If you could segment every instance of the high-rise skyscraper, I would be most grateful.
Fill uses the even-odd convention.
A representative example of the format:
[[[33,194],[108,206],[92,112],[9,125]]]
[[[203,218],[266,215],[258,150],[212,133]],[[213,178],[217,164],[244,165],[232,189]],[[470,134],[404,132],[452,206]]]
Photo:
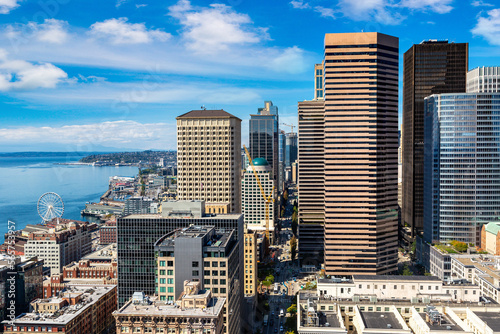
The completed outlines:
[[[397,270],[398,223],[397,200],[398,106],[398,73],[399,43],[398,38],[380,33],[341,33],[325,35],[324,82],[325,110],[324,122],[325,200],[325,266],[327,274],[342,275],[365,274],[387,274]]]
[[[178,169],[177,182],[178,200],[205,200],[208,213],[241,213],[241,183],[240,179],[241,159],[241,120],[223,110],[194,110],[177,117],[177,151]]]
[[[497,128],[500,123],[500,93],[462,93],[433,95],[425,99],[424,138],[425,145],[424,158],[424,227],[423,240],[429,243],[457,241],[480,245],[480,229],[483,224],[494,221],[500,216],[500,133]]]
[[[257,114],[250,114],[251,117],[249,121],[249,152],[252,159],[263,158],[269,163],[272,173],[272,180],[276,183],[278,182],[279,172],[279,144],[278,140],[279,134],[278,126],[279,122],[278,107],[273,105],[272,101],[265,101],[265,108],[259,108]]]
[[[325,204],[324,189],[325,174],[324,145],[324,101],[322,97],[314,100],[299,102],[298,107],[299,120],[298,125],[298,181],[297,185],[298,193],[298,254],[301,265],[317,265],[323,263],[324,245],[324,208]]]
[[[257,158],[253,160],[253,167],[250,165],[244,173],[242,183],[242,212],[244,216],[245,227],[249,230],[258,232],[261,234],[265,233],[266,227],[266,207],[267,205],[268,222],[270,241],[273,244],[274,235],[275,206],[273,202],[266,202],[261,192],[261,188],[264,192],[266,197],[273,195],[274,182],[272,178],[271,167],[264,158]],[[260,182],[260,185],[256,179],[255,174],[257,174]]]
[[[286,134],[286,139],[285,168],[290,167],[291,167],[292,163],[296,161],[297,159],[297,133],[293,132],[291,132]]]
[[[280,193],[283,189],[283,185],[285,177],[285,168],[286,146],[286,135],[284,131],[280,129],[279,136],[279,168],[278,183],[279,189]]]
[[[409,233],[404,236],[404,240],[407,245],[413,241],[415,236],[423,231],[423,206],[424,196],[423,187],[424,141],[424,98],[432,94],[447,93],[457,93],[466,91],[466,77],[468,66],[468,43],[449,43],[445,41],[430,40],[412,46],[404,55],[403,99],[402,148],[402,194],[403,198],[402,207],[402,224],[409,227]]]

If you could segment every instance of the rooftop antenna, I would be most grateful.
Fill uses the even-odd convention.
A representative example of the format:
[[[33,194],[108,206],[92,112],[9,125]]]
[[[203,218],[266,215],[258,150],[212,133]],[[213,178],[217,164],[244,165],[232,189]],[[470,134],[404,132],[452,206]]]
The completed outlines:
[[[201,107],[202,110],[206,110],[206,108],[203,104]]]

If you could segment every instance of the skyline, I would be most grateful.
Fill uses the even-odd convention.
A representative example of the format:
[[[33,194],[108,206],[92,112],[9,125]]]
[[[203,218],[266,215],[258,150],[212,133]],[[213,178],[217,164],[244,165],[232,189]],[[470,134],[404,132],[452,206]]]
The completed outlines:
[[[402,56],[412,45],[428,39],[447,39],[451,42],[469,42],[469,68],[498,65],[500,58],[500,9],[487,2],[473,1],[467,4],[450,0],[403,0],[396,3],[382,0],[336,1],[297,1],[274,3],[254,2],[235,0],[207,3],[183,0],[160,3],[152,1],[118,1],[114,3],[89,2],[85,4],[63,0],[32,1],[0,0],[0,85],[2,112],[0,116],[0,151],[37,151],[42,150],[69,151],[119,149],[175,149],[175,117],[204,105],[209,109],[222,109],[242,119],[242,143],[248,143],[248,116],[263,105],[264,100],[270,100],[279,108],[280,122],[297,124],[297,102],[312,99],[314,66],[323,59],[322,45],[325,33],[373,31],[400,37],[400,70],[403,65]],[[400,93],[399,120],[401,124],[402,70],[398,82]]]

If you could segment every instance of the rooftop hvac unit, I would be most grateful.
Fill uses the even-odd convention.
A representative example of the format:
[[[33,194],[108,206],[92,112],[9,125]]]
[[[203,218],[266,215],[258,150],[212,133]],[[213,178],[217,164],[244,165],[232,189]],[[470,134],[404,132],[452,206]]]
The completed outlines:
[[[389,329],[393,327],[392,326],[391,324],[387,324],[387,328]]]

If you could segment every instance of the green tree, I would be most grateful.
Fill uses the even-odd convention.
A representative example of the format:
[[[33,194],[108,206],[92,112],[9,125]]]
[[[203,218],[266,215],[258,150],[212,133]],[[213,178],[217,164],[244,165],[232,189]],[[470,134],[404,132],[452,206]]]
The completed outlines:
[[[291,224],[292,232],[295,236],[297,235],[298,223],[298,216],[297,212],[294,212],[292,215],[292,220]]]
[[[297,240],[295,236],[293,236],[290,240],[290,248],[292,262],[295,258],[297,249]]]
[[[285,201],[285,204],[287,200],[288,202],[288,190],[286,189],[283,193],[283,197]]]
[[[296,304],[292,304],[287,310],[288,313],[292,314],[292,315],[297,313],[297,306]]]
[[[413,273],[410,269],[408,265],[409,264],[404,264],[402,275],[405,276],[412,276],[413,274]]]

